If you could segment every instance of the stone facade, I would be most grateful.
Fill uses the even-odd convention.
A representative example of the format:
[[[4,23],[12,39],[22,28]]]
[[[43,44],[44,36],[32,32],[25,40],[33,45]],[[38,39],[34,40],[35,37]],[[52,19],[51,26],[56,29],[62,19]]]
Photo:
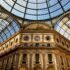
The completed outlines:
[[[0,45],[1,46],[0,49],[0,70],[70,70],[70,41],[69,41],[62,36],[58,33],[46,25],[44,24],[33,24],[26,26],[25,29],[21,28],[21,30],[10,38],[1,44]]]

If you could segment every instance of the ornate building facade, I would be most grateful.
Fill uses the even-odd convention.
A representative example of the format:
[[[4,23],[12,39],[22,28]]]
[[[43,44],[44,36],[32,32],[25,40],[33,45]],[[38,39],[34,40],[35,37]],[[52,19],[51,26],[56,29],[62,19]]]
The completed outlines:
[[[70,45],[70,41],[66,39],[58,33],[51,28],[45,24],[42,24],[38,22],[35,22],[35,23],[28,25],[24,28],[21,28],[20,31],[15,34],[3,43],[0,46],[3,48],[0,48],[0,70],[70,70],[70,47],[69,49]]]

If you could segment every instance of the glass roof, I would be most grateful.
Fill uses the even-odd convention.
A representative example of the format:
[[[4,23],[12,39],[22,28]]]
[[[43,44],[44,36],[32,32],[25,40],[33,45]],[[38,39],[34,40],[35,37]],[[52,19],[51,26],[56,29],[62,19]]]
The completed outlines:
[[[11,22],[12,23],[8,23],[6,20],[0,19],[0,43],[1,43],[6,40],[6,39],[10,37],[14,34],[19,31],[20,27],[13,19]]]
[[[55,30],[65,37],[69,40],[70,40],[70,18],[68,17],[64,17],[63,19],[58,22],[57,23],[55,26]]]
[[[2,7],[3,7],[8,11],[15,15],[24,19],[33,20],[46,20],[56,17],[69,10],[70,10],[70,0],[0,0],[0,3]]]
[[[6,21],[2,19],[0,19],[0,32],[6,27],[10,24]]]

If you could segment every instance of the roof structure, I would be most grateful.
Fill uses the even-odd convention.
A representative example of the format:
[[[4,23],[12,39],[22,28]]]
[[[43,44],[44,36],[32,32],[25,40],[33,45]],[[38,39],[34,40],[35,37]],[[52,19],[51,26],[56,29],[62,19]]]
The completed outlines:
[[[46,20],[51,19],[60,15],[64,13],[69,10],[70,10],[70,0],[0,0],[0,2],[1,6],[5,8],[6,10],[19,17],[24,19],[33,20]]]
[[[2,43],[3,42],[14,34],[19,31],[20,27],[20,25],[16,24],[18,23],[13,20],[9,23],[7,20],[0,19],[0,43]]]
[[[70,17],[67,16],[57,22],[54,27],[55,30],[65,37],[69,40],[70,40]]]

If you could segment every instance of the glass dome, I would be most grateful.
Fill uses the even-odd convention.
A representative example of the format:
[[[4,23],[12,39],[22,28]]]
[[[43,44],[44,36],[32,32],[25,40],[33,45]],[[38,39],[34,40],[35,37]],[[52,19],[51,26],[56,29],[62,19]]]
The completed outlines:
[[[70,0],[0,0],[0,3],[2,7],[6,9],[6,10],[10,12],[14,15],[15,15],[24,19],[33,20],[46,20],[51,19],[58,16],[67,11],[70,10]]]

